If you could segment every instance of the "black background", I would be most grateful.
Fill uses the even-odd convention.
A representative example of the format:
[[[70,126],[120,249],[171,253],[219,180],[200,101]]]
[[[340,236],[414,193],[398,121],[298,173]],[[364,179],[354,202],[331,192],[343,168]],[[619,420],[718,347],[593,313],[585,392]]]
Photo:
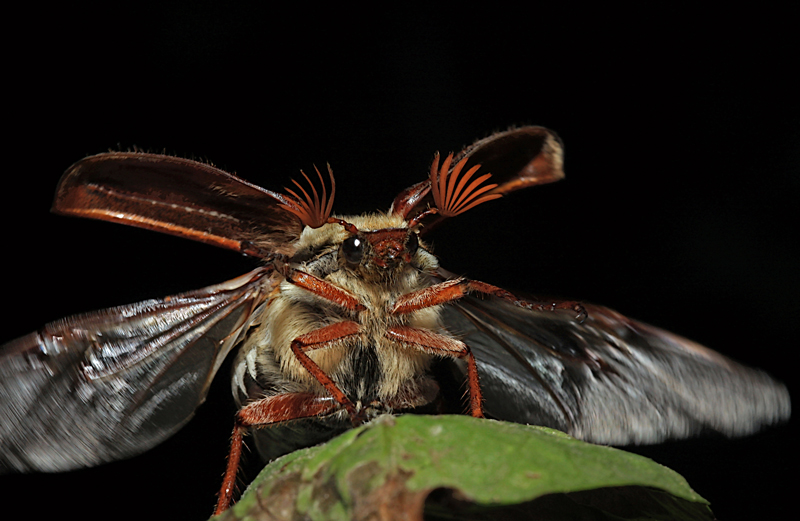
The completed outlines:
[[[800,115],[795,12],[689,12],[676,8],[623,11],[537,7],[522,10],[382,12],[304,9],[298,12],[189,2],[107,8],[50,8],[8,16],[5,51],[5,187],[3,208],[6,269],[4,339],[15,338],[62,316],[203,287],[242,274],[256,264],[231,252],[118,225],[59,217],[47,213],[58,177],[73,161],[98,152],[133,148],[204,159],[266,188],[280,190],[301,169],[330,162],[337,177],[337,213],[386,210],[397,192],[424,177],[435,150],[446,153],[510,125],[535,124],[553,128],[565,142],[567,179],[482,206],[441,227],[433,237],[435,251],[447,269],[511,289],[597,302],[698,341],[746,363],[765,368],[794,389],[799,316],[798,197],[800,193]],[[221,375],[194,421],[166,444],[133,460],[67,474],[2,477],[0,491],[5,506],[24,505],[35,518],[74,512],[87,519],[135,517],[203,519],[211,512],[224,464],[233,413],[227,376]],[[722,519],[766,518],[781,513],[794,477],[793,422],[747,439],[679,442],[640,450],[683,474]]]

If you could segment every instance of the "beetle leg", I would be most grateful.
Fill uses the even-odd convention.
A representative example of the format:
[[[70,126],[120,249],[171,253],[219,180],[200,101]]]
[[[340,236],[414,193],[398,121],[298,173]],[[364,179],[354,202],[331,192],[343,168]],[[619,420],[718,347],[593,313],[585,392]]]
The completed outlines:
[[[458,300],[470,292],[476,292],[494,296],[509,301],[515,305],[523,308],[540,311],[571,310],[575,312],[577,321],[582,322],[586,319],[587,314],[582,304],[574,301],[560,301],[536,302],[519,298],[506,290],[486,283],[462,278],[445,281],[423,289],[404,295],[397,300],[391,310],[391,314],[407,314],[417,310]]]
[[[386,337],[390,339],[413,347],[432,354],[457,358],[466,358],[468,367],[468,379],[471,413],[473,417],[483,418],[482,397],[475,358],[467,345],[460,341],[451,337],[434,333],[429,331],[406,326],[393,326],[387,330]]]
[[[553,300],[537,302],[519,298],[504,289],[483,282],[475,281],[468,281],[469,290],[491,295],[510,301],[516,306],[537,311],[571,310],[576,313],[575,320],[582,324],[587,317],[587,313],[584,307],[581,303],[574,301]]]
[[[320,397],[310,393],[287,393],[261,399],[251,403],[239,410],[236,416],[226,470],[220,491],[214,515],[218,515],[228,509],[231,504],[242,451],[244,431],[249,427],[258,427],[296,419],[319,416],[333,413],[339,408],[339,404],[330,397]]]
[[[302,365],[330,394],[335,400],[345,408],[354,424],[360,423],[355,406],[344,393],[333,381],[305,352],[326,347],[347,337],[357,334],[361,328],[358,323],[351,321],[344,321],[329,325],[302,335],[292,341],[291,346],[292,351]]]
[[[365,306],[359,302],[357,298],[345,290],[335,285],[299,270],[289,268],[284,264],[275,262],[275,265],[280,271],[287,281],[325,299],[337,304],[343,308],[352,311],[360,311],[365,309]]]

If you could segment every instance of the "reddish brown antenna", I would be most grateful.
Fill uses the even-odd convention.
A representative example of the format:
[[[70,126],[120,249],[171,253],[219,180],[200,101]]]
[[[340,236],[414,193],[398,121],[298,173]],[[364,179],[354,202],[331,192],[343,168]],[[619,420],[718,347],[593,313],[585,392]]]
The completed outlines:
[[[335,194],[335,182],[330,164],[328,170],[331,183],[331,191],[330,198],[328,198],[324,181],[318,169],[314,166],[322,186],[322,194],[321,198],[313,183],[301,169],[301,173],[311,188],[312,196],[304,189],[298,181],[292,180],[304,197],[301,197],[291,189],[285,187],[284,190],[293,197],[285,197],[285,202],[278,205],[282,208],[297,216],[303,224],[312,228],[318,228],[326,223],[331,212]]]
[[[439,214],[443,217],[452,217],[462,213],[484,202],[502,197],[500,194],[493,194],[481,195],[498,186],[497,184],[480,185],[492,176],[487,173],[477,178],[465,188],[466,185],[481,165],[476,165],[471,168],[459,179],[462,170],[467,161],[468,157],[463,158],[450,172],[453,154],[449,154],[439,170],[439,155],[437,151],[431,167],[430,178],[432,195]]]

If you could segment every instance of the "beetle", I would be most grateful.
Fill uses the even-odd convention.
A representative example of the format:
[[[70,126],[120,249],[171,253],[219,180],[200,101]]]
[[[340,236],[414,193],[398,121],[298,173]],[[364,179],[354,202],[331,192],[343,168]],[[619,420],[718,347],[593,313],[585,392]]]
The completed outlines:
[[[516,190],[563,179],[563,148],[556,134],[542,127],[523,127],[491,135],[446,158],[435,156],[428,178],[400,192],[387,212],[356,216],[332,216],[336,184],[329,166],[327,180],[320,172],[280,194],[263,189],[207,164],[159,154],[113,152],[87,157],[70,167],[59,182],[53,209],[57,213],[106,220],[189,238],[261,259],[263,265],[235,279],[199,290],[62,319],[0,347],[0,469],[4,471],[65,471],[134,456],[164,441],[189,421],[226,356],[238,345],[231,382],[238,411],[217,513],[230,504],[244,433],[251,432],[265,460],[323,440],[386,412],[462,412],[460,389],[467,388],[469,414],[553,427],[588,441],[612,444],[651,443],[713,431],[736,437],[788,418],[791,404],[786,388],[761,371],[743,366],[701,345],[602,307],[584,303],[523,298],[488,283],[459,277],[442,268],[424,240],[425,233],[443,221]]]

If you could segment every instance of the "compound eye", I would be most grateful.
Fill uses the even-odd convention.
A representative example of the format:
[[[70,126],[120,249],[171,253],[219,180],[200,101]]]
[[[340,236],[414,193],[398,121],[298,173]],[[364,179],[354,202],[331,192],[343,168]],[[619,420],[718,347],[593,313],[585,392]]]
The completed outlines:
[[[354,235],[345,240],[341,245],[340,250],[346,262],[351,265],[359,265],[364,255],[364,241],[356,235]]]
[[[418,234],[413,231],[409,236],[406,243],[405,248],[409,254],[414,255],[418,249],[419,245]]]

